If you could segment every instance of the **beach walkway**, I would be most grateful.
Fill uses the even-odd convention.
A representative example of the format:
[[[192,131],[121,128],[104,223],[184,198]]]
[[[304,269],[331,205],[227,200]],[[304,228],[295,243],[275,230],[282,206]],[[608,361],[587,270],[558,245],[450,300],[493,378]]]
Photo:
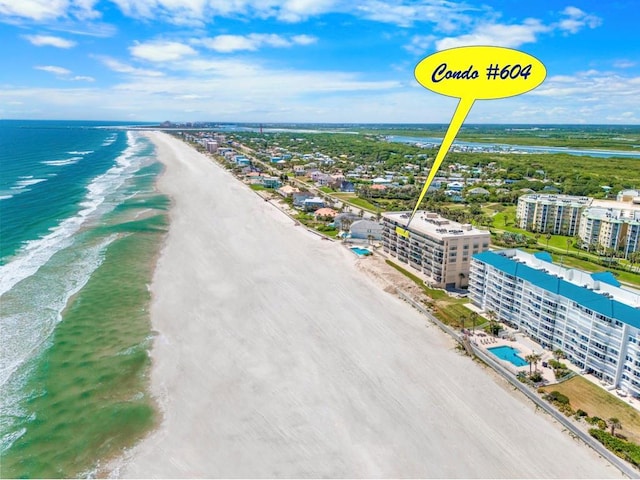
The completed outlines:
[[[498,478],[533,477],[593,478],[620,477],[620,473],[583,444],[568,435],[546,415],[536,412],[534,405],[456,349],[454,342],[407,304],[387,292],[355,267],[357,257],[337,243],[321,241],[256,195],[219,166],[180,141],[159,133],[150,134],[166,167],[158,187],[173,198],[170,230],[153,279],[152,324],[158,333],[154,343],[151,385],[163,414],[159,428],[128,453],[118,474],[125,477],[197,478],[202,477],[401,477]]]

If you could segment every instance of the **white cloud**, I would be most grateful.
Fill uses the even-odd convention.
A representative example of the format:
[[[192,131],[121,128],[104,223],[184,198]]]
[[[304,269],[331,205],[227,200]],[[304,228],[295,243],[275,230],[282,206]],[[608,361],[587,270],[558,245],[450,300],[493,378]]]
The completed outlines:
[[[94,56],[99,60],[106,66],[110,69],[116,72],[121,73],[130,74],[134,76],[155,77],[159,77],[164,76],[164,73],[156,70],[152,70],[137,68],[107,56]]]
[[[639,64],[635,61],[628,60],[624,59],[620,59],[615,61],[614,60],[613,66],[617,68],[623,68],[621,69],[631,68]]]
[[[56,75],[59,79],[75,81],[83,81],[94,82],[95,80],[93,77],[80,75],[72,76],[71,77],[72,71],[63,67],[49,65],[43,66],[35,66],[34,69],[35,69],[51,73]]]
[[[40,70],[55,74],[61,76],[65,76],[71,74],[71,71],[67,69],[62,67],[56,66],[46,65],[48,66],[36,66],[33,68]]]
[[[434,35],[416,35],[411,38],[411,42],[403,47],[410,52],[417,55],[425,53],[431,46],[434,42],[436,38]]]
[[[67,49],[75,46],[76,42],[59,37],[47,35],[25,35],[24,37],[31,43],[36,46],[50,46]]]
[[[564,18],[558,22],[545,25],[540,19],[530,18],[519,24],[480,23],[475,26],[472,32],[458,36],[444,38],[436,42],[436,48],[440,50],[471,45],[491,45],[515,48],[527,43],[535,43],[540,35],[558,31],[568,34],[576,33],[584,27],[595,28],[601,24],[601,19],[594,15],[588,14],[575,7],[567,7],[560,13]],[[406,46],[409,50],[411,45]]]
[[[0,14],[12,17],[17,17],[40,21],[40,20],[53,19],[65,15],[69,4],[68,0],[0,0]]]
[[[239,0],[110,0],[127,16],[144,19],[162,21],[179,25],[202,25],[215,21],[216,17],[251,19],[257,18],[261,19],[274,18],[283,22],[294,23],[304,21],[312,17],[330,13],[342,13],[374,21],[408,27],[418,22],[427,22],[435,24],[437,29],[443,31],[452,31],[460,25],[469,23],[470,19],[464,12],[475,9],[457,1],[429,0]],[[90,2],[94,0],[75,0]]]
[[[291,40],[296,44],[301,45],[308,45],[312,44],[317,43],[317,37],[309,35],[303,34],[301,35],[296,35],[292,37],[291,36]]]
[[[594,28],[600,25],[602,21],[600,18],[594,15],[588,14],[576,7],[568,6],[563,10],[562,14],[568,17],[563,19],[556,26],[561,30],[570,33],[576,33],[586,26],[590,28]]]
[[[99,13],[93,9],[98,0],[0,0],[0,15],[15,18],[30,20],[39,22],[72,16],[80,20],[84,20],[98,17]]]
[[[277,16],[279,20],[290,22],[299,22],[313,16],[333,11],[335,6],[341,3],[335,0],[287,0],[279,7]],[[272,2],[277,5],[279,2]]]
[[[463,46],[478,45],[483,45],[509,47],[517,47],[526,43],[532,43],[536,41],[539,34],[549,32],[551,28],[542,24],[538,19],[527,19],[521,24],[506,25],[502,24],[490,24],[478,25],[472,33],[467,34],[456,37],[450,37],[442,39],[436,42],[436,49],[441,50]]]
[[[353,4],[352,12],[357,16],[361,16],[367,19],[384,23],[388,23],[404,27],[408,27],[420,22],[425,22],[434,24],[437,30],[448,32],[455,30],[461,25],[469,24],[471,18],[463,12],[473,10],[462,2],[455,2],[431,0],[414,1],[398,0],[362,0]]]
[[[198,54],[192,47],[181,43],[168,41],[151,41],[144,43],[139,43],[129,48],[132,55],[137,58],[154,62],[165,62],[178,60],[184,57]]]
[[[294,45],[308,45],[317,41],[316,37],[305,35],[299,35],[288,38],[275,34],[250,34],[245,36],[237,35],[221,35],[211,38],[196,41],[193,43],[201,44],[210,49],[223,53],[246,50],[253,51],[257,50],[263,46],[276,47],[290,47]]]

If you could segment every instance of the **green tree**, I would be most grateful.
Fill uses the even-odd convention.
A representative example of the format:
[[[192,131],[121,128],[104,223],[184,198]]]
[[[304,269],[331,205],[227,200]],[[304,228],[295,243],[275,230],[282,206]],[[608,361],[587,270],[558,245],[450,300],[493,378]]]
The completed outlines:
[[[532,365],[534,365],[536,373],[537,371],[537,365],[538,363],[541,359],[541,355],[534,352],[532,352],[532,353],[526,356],[525,357],[525,361],[529,362],[530,372],[530,377],[532,374]]]
[[[532,374],[532,366],[534,362],[535,358],[535,354],[533,353],[525,356],[525,362],[526,360],[529,365],[530,369],[530,377]]]
[[[463,314],[463,315],[460,316],[460,320],[462,328],[463,330],[465,327],[465,323],[467,319],[467,316]]]
[[[611,430],[610,431],[612,436],[616,435],[615,434],[615,429],[622,429],[622,425],[617,417],[612,417],[607,420],[607,423]]]
[[[473,311],[470,315],[470,319],[472,322],[472,331],[475,332],[475,329],[477,321],[479,316],[477,312]]]

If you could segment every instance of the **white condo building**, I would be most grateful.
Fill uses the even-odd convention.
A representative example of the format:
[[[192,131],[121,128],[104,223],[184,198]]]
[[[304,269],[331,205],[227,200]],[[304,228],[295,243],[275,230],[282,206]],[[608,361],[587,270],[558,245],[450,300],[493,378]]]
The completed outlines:
[[[470,270],[469,293],[472,303],[485,311],[492,310],[497,314],[498,319],[520,330],[548,349],[561,349],[572,363],[610,385],[623,389],[635,396],[640,396],[640,291],[621,287],[611,272],[589,273],[574,269],[569,269],[553,264],[548,253],[532,255],[519,250],[506,250],[497,252],[489,251],[474,255]]]
[[[396,227],[406,228],[411,212],[389,212],[383,214],[383,229],[382,234],[383,248],[385,252],[427,276],[427,282],[438,288],[465,288],[468,284],[469,269],[472,255],[488,250],[490,239],[490,231],[476,229],[471,224],[462,224],[448,220],[433,212],[418,211],[409,225],[409,238],[396,233]]]
[[[582,211],[578,235],[582,243],[586,248],[591,244],[623,251],[626,257],[631,253],[640,250],[640,207],[631,204],[620,206],[616,208],[606,206],[592,206]]]
[[[573,236],[577,234],[581,211],[592,203],[593,198],[566,195],[546,194],[529,194],[519,197],[516,212],[517,223],[519,228],[531,231],[561,235]]]

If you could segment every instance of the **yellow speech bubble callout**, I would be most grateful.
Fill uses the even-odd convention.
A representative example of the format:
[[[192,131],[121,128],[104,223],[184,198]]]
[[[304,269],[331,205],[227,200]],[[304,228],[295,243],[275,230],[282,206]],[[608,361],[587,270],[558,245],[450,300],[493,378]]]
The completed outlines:
[[[546,69],[543,63],[534,57],[518,50],[493,46],[469,46],[444,50],[431,55],[419,62],[414,71],[416,80],[426,88],[440,94],[460,99],[429,174],[406,228],[413,218],[454,139],[475,101],[504,98],[519,95],[535,88],[543,82],[546,76]]]

